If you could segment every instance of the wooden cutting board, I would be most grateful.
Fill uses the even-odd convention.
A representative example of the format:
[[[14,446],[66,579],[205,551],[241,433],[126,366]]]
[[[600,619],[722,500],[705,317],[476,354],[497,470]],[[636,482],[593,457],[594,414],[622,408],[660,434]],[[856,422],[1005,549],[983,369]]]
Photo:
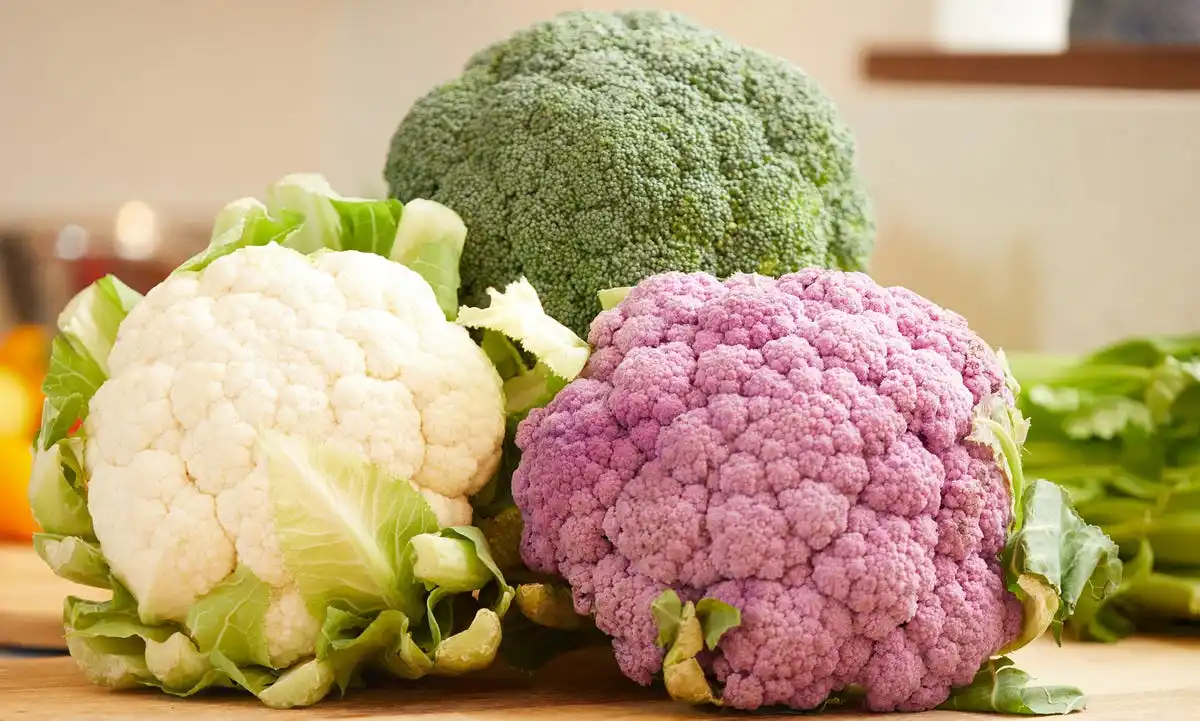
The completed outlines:
[[[63,600],[68,594],[102,601],[106,592],[74,584],[55,576],[28,545],[0,544],[0,647],[13,647],[37,649],[65,649],[61,624]]]
[[[660,689],[644,689],[622,679],[607,655],[592,653],[561,658],[550,670],[530,680],[501,670],[459,679],[434,679],[359,692],[342,701],[327,701],[313,708],[286,712],[285,719],[411,719],[415,721],[491,721],[558,718],[594,721],[713,719],[715,715],[671,703]],[[1091,696],[1088,710],[1074,717],[1084,721],[1200,721],[1200,642],[1136,638],[1112,646],[1071,644],[1059,649],[1044,641],[1017,653],[1021,667],[1046,680],[1083,686]],[[114,692],[89,686],[69,658],[0,661],[0,718],[38,721],[167,718],[188,720],[272,718],[253,698],[230,694],[179,700],[152,691]],[[992,715],[933,712],[896,718],[933,721],[983,721]],[[830,714],[839,719],[881,720],[878,714]],[[721,714],[720,718],[738,718],[740,714]]]

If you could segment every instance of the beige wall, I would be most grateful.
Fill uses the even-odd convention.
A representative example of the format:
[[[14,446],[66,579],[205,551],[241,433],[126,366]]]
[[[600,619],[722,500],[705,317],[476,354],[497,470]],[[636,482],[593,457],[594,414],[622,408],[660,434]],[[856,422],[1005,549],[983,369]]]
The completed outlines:
[[[880,212],[880,246],[874,269],[883,281],[905,284],[963,312],[995,344],[1078,349],[1131,333],[1200,330],[1200,256],[1193,219],[1200,183],[1200,98],[1188,95],[888,90],[863,84],[857,74],[858,53],[869,39],[927,39],[935,26],[932,0],[704,0],[630,3],[597,1],[587,7],[654,6],[682,10],[751,44],[791,57],[815,75],[837,99],[859,135],[863,165]],[[289,2],[216,0],[202,2],[28,0],[0,5],[0,217],[14,213],[109,212],[121,201],[137,195],[180,217],[208,214],[227,199],[253,192],[284,172],[317,169],[350,193],[380,192],[379,174],[391,129],[411,102],[434,83],[452,76],[472,50],[529,22],[579,4],[565,0],[361,0]]]

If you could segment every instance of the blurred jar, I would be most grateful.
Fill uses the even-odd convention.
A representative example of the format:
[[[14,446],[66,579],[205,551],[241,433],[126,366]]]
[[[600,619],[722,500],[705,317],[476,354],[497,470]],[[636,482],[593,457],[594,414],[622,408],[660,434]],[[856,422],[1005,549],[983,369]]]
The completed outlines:
[[[1073,0],[1069,26],[1071,45],[1120,44],[1177,46],[1200,44],[1200,0]]]

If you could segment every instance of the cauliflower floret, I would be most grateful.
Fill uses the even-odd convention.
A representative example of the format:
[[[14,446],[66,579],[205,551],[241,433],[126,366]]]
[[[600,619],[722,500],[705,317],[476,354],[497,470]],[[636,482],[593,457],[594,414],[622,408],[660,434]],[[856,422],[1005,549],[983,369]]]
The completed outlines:
[[[989,448],[968,440],[975,406],[987,395],[1013,402],[998,358],[957,316],[906,290],[881,288],[865,275],[813,269],[775,279],[739,275],[723,283],[706,274],[665,273],[642,282],[616,307],[595,318],[589,339],[595,350],[583,374],[520,425],[516,441],[524,456],[513,480],[514,498],[525,514],[522,557],[536,571],[560,574],[571,584],[577,611],[594,615],[598,627],[612,637],[620,666],[632,679],[648,684],[664,661],[650,604],[667,587],[685,599],[716,598],[740,609],[742,620],[701,663],[723,684],[723,701],[738,709],[780,704],[809,709],[846,686],[863,686],[870,708],[916,710],[938,705],[954,686],[969,683],[982,662],[1017,634],[1023,617],[1019,600],[1006,590],[999,557],[1011,511],[1010,489]]]
[[[447,322],[428,284],[416,272],[371,253],[337,252],[307,256],[274,244],[242,249],[215,261],[201,272],[175,274],[151,291],[123,322],[109,358],[110,377],[91,399],[86,425],[86,465],[91,477],[87,502],[102,549],[114,572],[133,591],[144,619],[183,621],[190,606],[242,564],[273,588],[267,634],[272,662],[284,666],[312,652],[319,622],[308,613],[286,567],[274,534],[265,463],[255,449],[259,432],[270,429],[331,443],[383,466],[421,491],[444,526],[471,523],[468,495],[480,489],[498,466],[505,422],[501,382],[489,360],[464,329]]]

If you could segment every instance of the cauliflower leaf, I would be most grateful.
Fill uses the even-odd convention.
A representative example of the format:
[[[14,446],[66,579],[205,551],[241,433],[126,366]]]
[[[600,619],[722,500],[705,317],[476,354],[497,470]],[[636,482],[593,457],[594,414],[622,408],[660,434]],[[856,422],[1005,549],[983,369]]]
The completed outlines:
[[[33,546],[39,557],[60,577],[78,584],[105,589],[110,588],[110,571],[98,543],[86,541],[81,537],[46,533],[35,533],[33,537]]]
[[[29,499],[34,518],[46,533],[64,536],[75,536],[84,539],[94,539],[94,531],[81,481],[83,476],[82,463],[83,448],[80,437],[62,438],[47,448],[38,448],[35,454],[29,484]]]
[[[954,690],[948,700],[941,705],[939,709],[975,712],[988,712],[1017,715],[1065,715],[1086,709],[1087,698],[1079,688],[1068,686],[1039,684],[1027,673],[1013,666],[1013,661],[1005,656],[987,661],[969,685]]]
[[[523,278],[508,285],[502,293],[489,287],[490,306],[485,309],[464,306],[459,310],[457,322],[467,328],[488,329],[498,332],[519,343],[524,349],[538,358],[549,370],[562,379],[569,381],[577,377],[588,360],[590,349],[586,341],[578,337],[574,332],[545,313],[536,291],[529,281]]]
[[[120,324],[142,297],[138,293],[113,276],[105,276],[74,296],[57,319],[58,333],[52,341],[47,373],[43,385],[45,400],[38,440],[38,447],[46,450],[67,436],[75,424],[86,418],[89,401],[107,378],[108,356],[116,339]]]
[[[706,646],[710,650],[715,649],[724,633],[742,623],[739,609],[716,599],[705,598],[696,603],[682,602],[675,590],[667,589],[657,597],[651,607],[652,615],[658,628],[657,644],[667,650],[662,665],[664,683],[671,698],[694,705],[709,704],[719,706],[723,705],[696,657]]]

